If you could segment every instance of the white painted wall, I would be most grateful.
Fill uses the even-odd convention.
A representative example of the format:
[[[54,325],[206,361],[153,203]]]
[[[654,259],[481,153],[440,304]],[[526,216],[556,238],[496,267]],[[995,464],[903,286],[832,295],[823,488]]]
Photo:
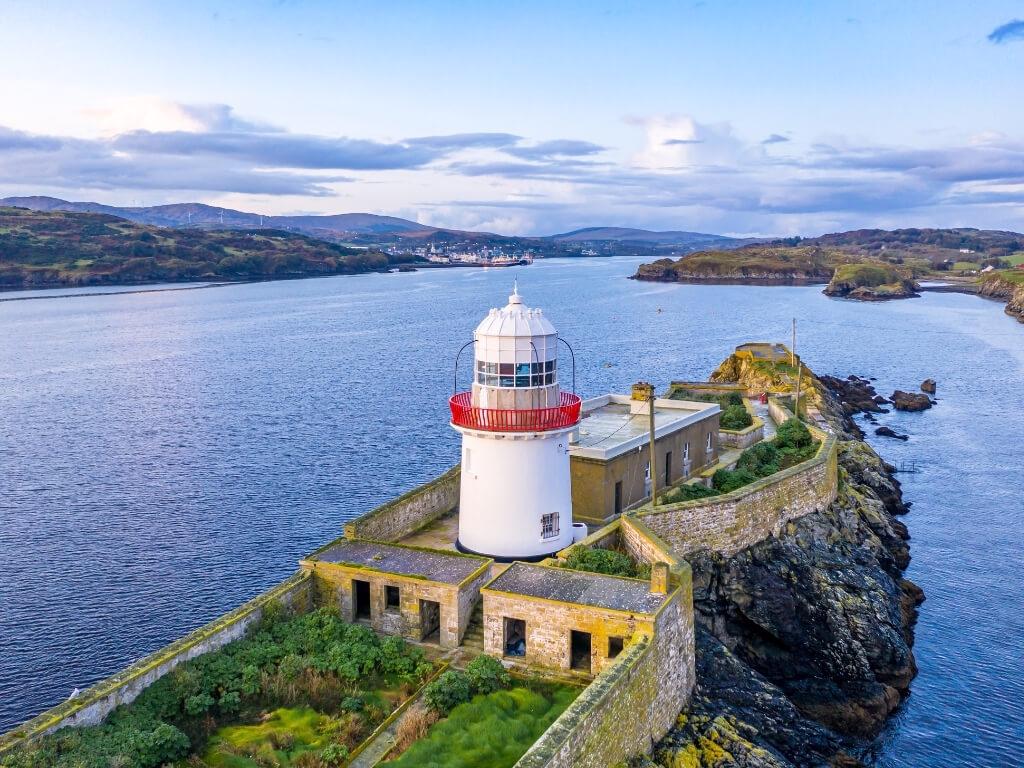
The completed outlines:
[[[460,428],[456,428],[463,436],[463,449],[459,517],[459,543],[468,550],[500,558],[531,557],[547,555],[569,546],[573,540],[569,454],[569,430],[515,436],[485,433]],[[558,536],[542,539],[541,515],[553,512],[558,514]]]

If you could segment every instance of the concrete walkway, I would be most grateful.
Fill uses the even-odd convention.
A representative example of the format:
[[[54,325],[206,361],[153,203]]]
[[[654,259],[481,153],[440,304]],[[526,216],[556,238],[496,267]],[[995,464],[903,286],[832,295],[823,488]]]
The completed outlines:
[[[770,416],[767,404],[761,404],[758,398],[747,398],[754,410],[756,414],[764,423],[764,440],[771,440],[776,435],[776,425]]]
[[[384,755],[397,743],[396,734],[398,726],[408,713],[408,709],[383,731],[349,764],[349,768],[370,768],[380,762]]]

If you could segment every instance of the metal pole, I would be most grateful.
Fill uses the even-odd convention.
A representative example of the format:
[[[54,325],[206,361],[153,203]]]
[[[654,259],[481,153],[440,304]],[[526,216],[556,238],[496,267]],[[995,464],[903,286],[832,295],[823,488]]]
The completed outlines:
[[[796,386],[796,391],[795,414],[797,420],[800,420],[800,396],[802,372],[802,361],[799,365]]]
[[[657,473],[655,442],[655,392],[653,384],[648,384],[649,426],[650,473],[652,506],[655,506],[657,502],[657,483],[656,479]]]
[[[796,338],[796,320],[794,317],[792,320],[792,331],[791,354],[791,358],[790,362],[792,368],[796,366],[795,360]]]

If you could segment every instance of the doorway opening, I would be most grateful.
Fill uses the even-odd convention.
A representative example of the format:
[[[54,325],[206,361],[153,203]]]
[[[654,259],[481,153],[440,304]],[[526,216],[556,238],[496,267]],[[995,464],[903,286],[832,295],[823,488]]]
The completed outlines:
[[[353,580],[353,595],[354,599],[353,612],[353,616],[354,620],[369,620],[371,616],[370,583],[366,581],[357,580]]]
[[[591,633],[572,630],[570,634],[570,665],[571,669],[591,672]]]
[[[503,621],[503,641],[504,655],[514,657],[523,657],[526,653],[526,625],[525,620],[505,617]]]
[[[438,602],[420,599],[420,638],[422,642],[439,643],[440,617],[440,606]]]

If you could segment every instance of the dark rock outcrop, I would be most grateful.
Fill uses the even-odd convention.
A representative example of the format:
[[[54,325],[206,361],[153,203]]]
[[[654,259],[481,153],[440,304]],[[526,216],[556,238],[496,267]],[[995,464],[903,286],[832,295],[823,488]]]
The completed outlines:
[[[903,441],[910,440],[907,435],[898,433],[888,426],[882,426],[875,429],[875,434],[879,436],[884,436]]]
[[[907,527],[895,516],[908,511],[892,469],[864,442],[849,415],[849,401],[876,405],[864,390],[867,380],[856,379],[829,379],[835,389],[819,387],[822,415],[841,439],[839,453],[840,491],[833,505],[790,523],[778,536],[769,538],[730,557],[704,551],[689,557],[694,576],[694,601],[698,627],[698,687],[693,704],[656,748],[652,757],[660,766],[769,768],[860,764],[854,758],[903,699],[917,670],[912,651],[914,621],[924,593],[901,575],[910,562]]]
[[[984,278],[978,285],[977,294],[995,299],[1006,301],[1005,312],[1024,323],[1024,281],[1016,269],[1007,273],[994,273]]]
[[[921,391],[930,395],[934,395],[937,389],[937,385],[934,379],[928,378],[922,382],[920,387]]]
[[[905,392],[901,390],[896,390],[893,394],[890,399],[896,410],[912,412],[916,412],[926,410],[932,407],[932,403],[929,397],[925,394]]]

